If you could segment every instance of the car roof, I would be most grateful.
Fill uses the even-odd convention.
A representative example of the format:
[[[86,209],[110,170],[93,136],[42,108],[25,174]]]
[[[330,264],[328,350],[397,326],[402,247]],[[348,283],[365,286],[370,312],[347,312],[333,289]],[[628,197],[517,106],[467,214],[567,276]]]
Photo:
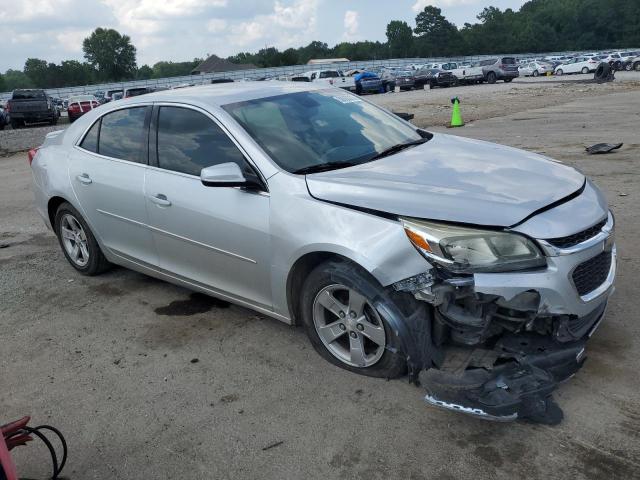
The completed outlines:
[[[128,99],[118,105],[123,106],[130,103],[151,102],[175,102],[191,104],[204,104],[217,107],[227,104],[298,92],[324,90],[330,88],[326,84],[316,85],[305,82],[296,82],[276,81],[274,82],[241,82],[225,83],[188,87],[179,89],[159,91]]]

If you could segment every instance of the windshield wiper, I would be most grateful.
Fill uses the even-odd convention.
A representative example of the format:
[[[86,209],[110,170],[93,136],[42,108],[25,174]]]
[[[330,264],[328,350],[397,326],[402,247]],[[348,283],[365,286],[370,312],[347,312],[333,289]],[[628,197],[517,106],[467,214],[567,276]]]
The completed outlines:
[[[297,174],[308,174],[344,168],[357,165],[357,163],[349,162],[329,162],[327,163],[313,165],[301,168],[292,172],[292,173]]]
[[[425,143],[431,139],[429,138],[421,138],[421,139],[409,142],[396,144],[369,158],[368,161],[373,161],[385,157],[389,156],[407,148],[408,148]]]

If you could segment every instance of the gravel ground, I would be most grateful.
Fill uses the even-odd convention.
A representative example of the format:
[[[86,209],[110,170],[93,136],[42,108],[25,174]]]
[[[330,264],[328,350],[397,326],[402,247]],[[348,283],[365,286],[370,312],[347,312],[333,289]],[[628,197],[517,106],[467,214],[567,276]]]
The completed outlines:
[[[71,479],[227,478],[286,479],[310,478],[415,479],[627,479],[640,478],[640,400],[637,376],[640,326],[637,313],[640,221],[637,203],[640,193],[637,163],[640,149],[639,112],[640,88],[631,80],[627,83],[581,87],[514,83],[372,97],[398,110],[411,104],[420,126],[446,124],[446,112],[434,109],[433,95],[440,95],[444,106],[453,92],[463,98],[463,115],[473,121],[463,128],[434,130],[500,142],[547,154],[582,169],[604,189],[616,215],[620,266],[617,288],[607,317],[589,344],[587,365],[555,394],[567,417],[559,427],[490,423],[424,406],[419,390],[404,381],[386,381],[360,377],[335,368],[315,354],[303,332],[240,307],[230,306],[118,267],[100,277],[80,277],[66,262],[53,235],[45,229],[33,208],[29,170],[24,153],[0,159],[0,237],[0,281],[0,355],[2,420],[32,414],[36,424],[50,423],[64,430],[71,449],[66,475]],[[22,477],[44,478],[48,468],[42,446],[17,449],[16,456]],[[624,148],[608,156],[585,156],[583,146],[602,141],[625,141]]]

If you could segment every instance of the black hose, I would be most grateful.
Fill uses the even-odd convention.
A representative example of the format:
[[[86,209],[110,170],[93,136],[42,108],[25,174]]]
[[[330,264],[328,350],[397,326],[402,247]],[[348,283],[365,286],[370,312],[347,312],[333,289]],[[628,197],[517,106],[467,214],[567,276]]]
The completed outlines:
[[[68,450],[66,441],[60,431],[53,427],[46,425],[42,425],[34,428],[26,426],[16,432],[7,438],[7,440],[13,437],[27,433],[36,436],[42,440],[49,451],[52,460],[53,468],[53,474],[50,480],[57,480],[66,462]],[[54,433],[60,440],[62,447],[63,453],[61,462],[58,464],[57,454],[53,446],[50,441],[40,430],[48,430]]]

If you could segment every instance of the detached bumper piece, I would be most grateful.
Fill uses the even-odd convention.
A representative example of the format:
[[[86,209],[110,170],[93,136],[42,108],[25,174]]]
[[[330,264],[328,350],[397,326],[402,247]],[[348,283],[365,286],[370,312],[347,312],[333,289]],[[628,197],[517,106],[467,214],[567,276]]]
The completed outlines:
[[[431,369],[421,372],[420,382],[427,392],[425,400],[428,404],[488,420],[501,421],[512,421],[518,419],[525,419],[532,422],[553,425],[560,423],[563,418],[563,412],[550,396],[559,383],[573,375],[584,363],[584,342],[560,345],[545,337],[535,334],[516,334],[503,337],[492,350],[451,347],[447,349],[444,362],[439,370]]]

